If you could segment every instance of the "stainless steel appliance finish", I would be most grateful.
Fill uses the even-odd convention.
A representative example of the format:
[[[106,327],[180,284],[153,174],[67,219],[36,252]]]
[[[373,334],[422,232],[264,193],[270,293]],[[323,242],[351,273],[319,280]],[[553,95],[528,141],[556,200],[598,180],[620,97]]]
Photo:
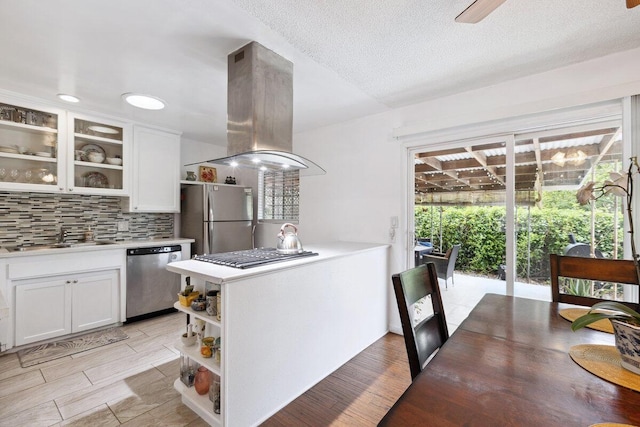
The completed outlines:
[[[249,249],[253,248],[253,206],[252,189],[248,187],[225,186],[216,184],[192,185],[187,184],[182,187],[181,200],[181,236],[195,239],[193,254],[205,254]]]
[[[227,140],[227,155],[230,156],[251,151],[268,150],[292,151],[293,103],[293,63],[256,42],[251,42],[228,55]]]
[[[208,163],[227,165],[233,162],[238,166],[257,169],[266,169],[281,171],[284,164],[291,170],[299,170],[301,175],[318,175],[327,173],[314,162],[292,153],[293,99],[293,63],[258,43],[254,41],[233,52],[228,57],[228,67],[227,158],[207,160]]]
[[[182,257],[180,244],[170,246],[150,247],[127,249],[127,283],[126,314],[127,320],[157,312],[163,312],[173,308],[174,303],[180,290],[180,275],[166,270],[166,265],[171,262],[180,261]]]
[[[194,259],[200,261],[226,266],[243,269],[250,268],[272,263],[286,261],[303,257],[316,256],[319,254],[309,251],[304,251],[293,254],[284,254],[277,251],[276,248],[260,248],[251,250],[237,251],[222,253],[199,255],[195,256]]]
[[[278,235],[277,252],[283,254],[294,254],[303,252],[303,248],[300,240],[297,235],[297,229],[294,224],[288,223],[282,224],[282,226]],[[287,227],[293,228],[294,232],[284,232]]]

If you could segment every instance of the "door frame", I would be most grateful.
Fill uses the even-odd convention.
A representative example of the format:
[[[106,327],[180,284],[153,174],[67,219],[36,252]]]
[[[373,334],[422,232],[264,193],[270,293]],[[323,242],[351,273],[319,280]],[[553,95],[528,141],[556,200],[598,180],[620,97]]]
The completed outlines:
[[[415,183],[414,158],[417,153],[494,142],[506,142],[506,147],[506,235],[506,295],[513,295],[516,275],[515,202],[515,176],[514,161],[516,137],[533,132],[541,132],[573,126],[587,126],[593,123],[614,120],[622,120],[623,130],[636,139],[640,139],[640,100],[636,98],[637,110],[633,116],[638,118],[633,128],[638,132],[631,132],[630,117],[631,96],[596,104],[540,113],[484,123],[480,123],[413,134],[406,128],[395,129],[394,136],[403,144],[404,152],[403,173],[405,180],[402,193],[405,201],[403,215],[406,222],[406,248],[405,265],[407,269],[412,267],[411,262],[414,258],[415,225],[414,212],[415,205],[414,192]],[[638,218],[640,212],[636,208],[634,220]],[[636,197],[636,207],[640,204],[640,197]],[[632,145],[628,141],[626,146]],[[625,255],[627,253],[625,242]]]

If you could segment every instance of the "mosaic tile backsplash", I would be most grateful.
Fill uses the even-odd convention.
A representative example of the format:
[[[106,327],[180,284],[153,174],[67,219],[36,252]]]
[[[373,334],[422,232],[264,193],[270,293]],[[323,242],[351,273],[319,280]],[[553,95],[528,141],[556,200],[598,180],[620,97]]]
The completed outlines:
[[[55,243],[62,225],[67,231],[67,242],[83,242],[85,230],[92,229],[96,240],[139,240],[151,238],[174,238],[174,215],[170,213],[124,213],[121,208],[121,197],[33,193],[18,193],[0,192],[0,246],[9,246],[47,244]],[[117,231],[119,221],[128,223],[128,231]]]

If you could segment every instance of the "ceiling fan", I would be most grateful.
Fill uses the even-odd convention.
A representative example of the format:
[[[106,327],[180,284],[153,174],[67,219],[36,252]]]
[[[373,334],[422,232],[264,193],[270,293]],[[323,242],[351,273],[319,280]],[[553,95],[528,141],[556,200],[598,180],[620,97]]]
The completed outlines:
[[[477,23],[483,19],[507,0],[476,0],[454,19],[455,21],[461,23]],[[640,5],[640,0],[626,0],[626,5],[628,9],[635,7]]]

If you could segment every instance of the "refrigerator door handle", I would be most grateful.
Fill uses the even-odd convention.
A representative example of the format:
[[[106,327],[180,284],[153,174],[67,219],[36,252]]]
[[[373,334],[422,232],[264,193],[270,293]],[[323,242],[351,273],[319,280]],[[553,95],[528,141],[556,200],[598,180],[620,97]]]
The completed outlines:
[[[205,203],[204,222],[214,221],[214,213],[213,209],[214,205],[213,200],[213,194],[211,186],[204,184],[205,192]]]
[[[214,222],[210,221],[206,221],[208,222],[204,222],[204,233],[203,244],[204,254],[208,254],[212,253],[212,248],[213,244],[212,240],[214,233],[213,226],[214,228]]]
[[[256,248],[255,243],[255,235],[256,225],[253,225],[252,228],[251,235],[251,239],[252,249]]]

